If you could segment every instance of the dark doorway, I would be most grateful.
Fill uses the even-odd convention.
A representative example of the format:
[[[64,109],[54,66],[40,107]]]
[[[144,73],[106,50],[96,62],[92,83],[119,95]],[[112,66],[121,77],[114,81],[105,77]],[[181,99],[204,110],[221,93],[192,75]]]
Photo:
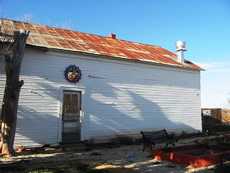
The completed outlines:
[[[75,143],[80,142],[81,138],[81,123],[80,119],[81,105],[81,92],[79,91],[71,91],[65,90],[63,94],[63,99],[62,126],[62,143]]]

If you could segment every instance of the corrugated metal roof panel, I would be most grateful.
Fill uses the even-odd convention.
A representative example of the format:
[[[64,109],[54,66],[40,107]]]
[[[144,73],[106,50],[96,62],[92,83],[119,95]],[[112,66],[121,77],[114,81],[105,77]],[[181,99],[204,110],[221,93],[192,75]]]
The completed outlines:
[[[188,63],[178,63],[176,60],[176,54],[158,46],[151,45],[147,44],[143,44],[134,42],[107,37],[91,34],[74,31],[58,28],[54,28],[43,25],[33,24],[5,19],[1,22],[8,28],[13,28],[18,30],[20,29],[29,30],[30,34],[26,44],[30,45],[49,48],[53,48],[63,50],[68,50],[81,52],[93,54],[106,56],[110,56],[122,58],[130,60],[136,60],[146,62],[152,62],[160,64],[165,64],[170,65],[175,67],[186,68],[194,70],[201,70],[200,67],[190,62]]]

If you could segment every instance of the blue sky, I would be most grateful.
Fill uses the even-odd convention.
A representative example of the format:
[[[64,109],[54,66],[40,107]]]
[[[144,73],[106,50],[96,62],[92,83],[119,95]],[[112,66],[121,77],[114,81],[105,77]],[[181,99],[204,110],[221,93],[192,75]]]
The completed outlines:
[[[188,1],[180,0],[70,0],[66,1],[50,0],[42,0],[38,1],[28,0],[0,0],[0,15],[3,17],[20,20],[28,20],[37,23],[45,24],[58,27],[63,27],[81,31],[103,35],[107,35],[112,32],[116,33],[118,38],[145,43],[154,44],[164,47],[173,51],[175,50],[175,40],[186,40],[188,50],[185,56],[190,60],[201,64],[207,69],[202,74],[201,84],[202,88],[202,106],[223,107],[230,107],[229,101],[230,97],[230,64],[230,0],[211,0],[207,1],[195,0]]]

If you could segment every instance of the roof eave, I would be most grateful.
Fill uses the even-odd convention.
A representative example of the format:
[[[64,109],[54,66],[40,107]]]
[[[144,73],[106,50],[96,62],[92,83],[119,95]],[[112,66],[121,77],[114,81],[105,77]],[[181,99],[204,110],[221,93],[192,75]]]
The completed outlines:
[[[129,59],[117,56],[111,56],[98,54],[87,52],[73,50],[65,49],[61,49],[49,47],[35,45],[31,44],[27,44],[27,47],[36,48],[40,49],[41,50],[46,52],[51,51],[66,53],[76,54],[88,56],[98,57],[103,58],[108,60],[108,58],[114,60],[119,60],[129,62],[137,62],[143,64],[147,64],[161,66],[169,67],[179,69],[177,68],[181,69],[195,71],[202,71],[204,70],[199,67],[199,69],[192,68],[190,67],[174,65],[160,63],[152,61],[145,61],[137,59]]]

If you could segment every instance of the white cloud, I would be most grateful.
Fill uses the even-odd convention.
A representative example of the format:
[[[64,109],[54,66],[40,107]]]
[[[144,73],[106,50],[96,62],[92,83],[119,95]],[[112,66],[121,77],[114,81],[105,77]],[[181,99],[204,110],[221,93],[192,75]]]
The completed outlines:
[[[219,107],[230,108],[230,77],[229,79],[230,71],[230,62],[225,61],[222,61],[218,62],[208,62],[198,63],[206,70],[203,72],[201,72],[201,91],[202,103],[202,107]]]
[[[33,16],[31,13],[26,13],[21,16],[17,17],[17,20],[27,22],[32,22]]]
[[[60,28],[69,29],[73,29],[74,27],[74,22],[70,19],[66,19],[63,21],[61,21],[57,23],[53,24],[51,24],[51,26]]]
[[[208,63],[197,63],[197,65],[199,65],[201,67],[206,70],[207,69],[213,68],[214,66],[214,64]]]
[[[200,63],[196,63],[199,65],[206,71],[215,72],[229,72],[230,70],[230,62],[224,61],[220,62],[222,61],[218,62],[212,62]]]

